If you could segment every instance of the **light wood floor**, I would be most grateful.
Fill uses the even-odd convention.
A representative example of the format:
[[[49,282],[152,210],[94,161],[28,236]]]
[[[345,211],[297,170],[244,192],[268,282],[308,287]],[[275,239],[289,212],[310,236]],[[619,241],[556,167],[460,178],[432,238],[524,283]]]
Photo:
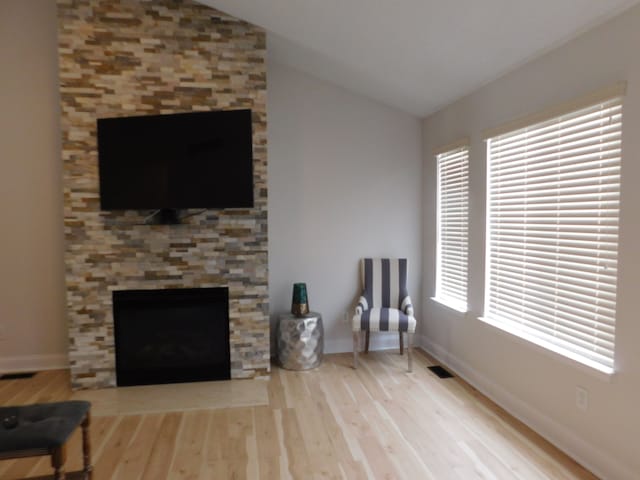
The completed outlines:
[[[361,367],[355,371],[350,367],[351,355],[329,355],[319,369],[306,372],[293,372],[274,368],[267,384],[269,405],[172,412],[94,417],[91,430],[95,479],[153,480],[172,479],[301,479],[344,478],[465,480],[478,479],[595,479],[592,475],[459,379],[438,379],[425,368],[433,361],[421,351],[416,351],[414,373],[405,373],[406,359],[393,352],[376,352],[361,356]],[[0,406],[62,400],[70,397],[67,371],[42,372],[30,380],[0,380]],[[51,472],[48,458],[0,461],[0,478],[6,480],[45,475]],[[67,465],[70,470],[80,470],[80,438],[77,434],[70,441]]]

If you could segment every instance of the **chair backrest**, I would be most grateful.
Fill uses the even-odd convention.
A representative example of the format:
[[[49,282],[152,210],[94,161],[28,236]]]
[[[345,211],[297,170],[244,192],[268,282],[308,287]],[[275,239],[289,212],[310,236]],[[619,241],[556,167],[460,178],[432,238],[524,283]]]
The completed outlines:
[[[398,259],[388,258],[365,258],[361,260],[361,275],[363,287],[363,295],[367,300],[368,308],[400,308],[402,300],[408,295],[408,287],[407,283],[408,271],[408,264],[407,259],[403,258]]]

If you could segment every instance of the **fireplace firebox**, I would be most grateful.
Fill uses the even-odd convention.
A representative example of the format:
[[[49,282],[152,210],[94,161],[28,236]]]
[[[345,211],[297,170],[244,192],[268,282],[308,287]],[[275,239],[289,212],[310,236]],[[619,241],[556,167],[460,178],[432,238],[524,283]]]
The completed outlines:
[[[189,289],[125,290],[113,292],[113,306],[117,386],[123,386],[173,383],[230,379],[229,321],[228,288],[190,288]]]

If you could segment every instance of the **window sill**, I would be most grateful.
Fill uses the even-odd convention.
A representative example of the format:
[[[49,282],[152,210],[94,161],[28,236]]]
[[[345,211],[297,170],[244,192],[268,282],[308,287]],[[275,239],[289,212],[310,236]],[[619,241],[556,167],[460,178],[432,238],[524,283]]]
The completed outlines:
[[[442,299],[435,297],[430,297],[430,301],[431,300],[448,309],[458,313],[465,314],[469,311],[466,307],[462,308],[457,304],[453,302]]]
[[[503,335],[515,340],[519,343],[556,360],[560,360],[564,364],[571,366],[591,376],[608,383],[611,383],[615,376],[615,370],[593,363],[552,344],[526,334],[516,329],[511,329],[486,317],[476,317],[482,322],[493,327]]]

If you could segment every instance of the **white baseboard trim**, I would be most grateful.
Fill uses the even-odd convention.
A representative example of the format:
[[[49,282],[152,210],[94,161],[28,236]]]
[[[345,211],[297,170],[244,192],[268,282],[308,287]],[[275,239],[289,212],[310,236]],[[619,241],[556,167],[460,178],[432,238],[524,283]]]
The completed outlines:
[[[445,366],[449,368],[459,376],[511,415],[524,423],[597,476],[605,480],[637,479],[637,474],[627,467],[621,464],[584,439],[578,436],[571,430],[559,424],[526,402],[512,394],[507,390],[476,370],[472,366],[461,360],[441,346],[434,343],[421,334],[416,339],[416,343]]]
[[[32,355],[9,357],[0,357],[0,373],[11,373],[29,371],[36,371],[60,369],[68,368],[68,356],[65,354],[53,354],[49,355]]]
[[[374,351],[376,350],[399,349],[399,341],[397,332],[372,332],[370,335],[370,350]],[[353,352],[353,340],[351,336],[347,337],[328,339],[325,336],[324,345],[324,353],[330,354],[335,353]]]

